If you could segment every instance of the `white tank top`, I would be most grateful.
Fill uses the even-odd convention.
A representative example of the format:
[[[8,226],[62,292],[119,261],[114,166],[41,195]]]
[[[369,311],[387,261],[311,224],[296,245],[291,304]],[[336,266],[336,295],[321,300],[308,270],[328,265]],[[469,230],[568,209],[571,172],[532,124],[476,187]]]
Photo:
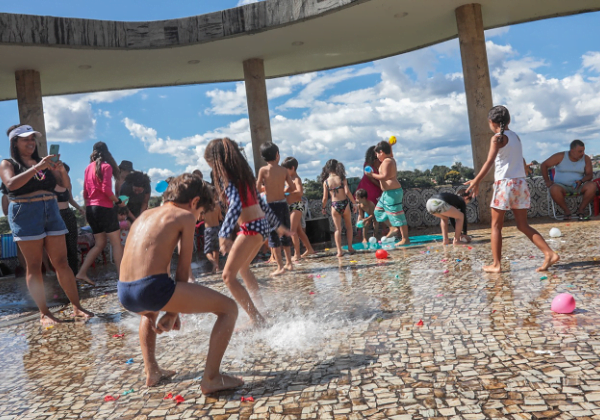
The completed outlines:
[[[495,180],[497,181],[502,179],[521,178],[527,177],[526,176],[524,168],[522,148],[521,142],[517,134],[510,130],[505,130],[504,135],[508,136],[508,143],[502,148],[500,148],[495,160]]]

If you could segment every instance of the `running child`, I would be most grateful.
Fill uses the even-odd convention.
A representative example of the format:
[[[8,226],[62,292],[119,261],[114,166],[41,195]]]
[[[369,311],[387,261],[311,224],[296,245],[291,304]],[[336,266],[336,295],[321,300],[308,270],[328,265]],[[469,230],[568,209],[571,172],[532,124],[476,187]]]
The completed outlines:
[[[261,145],[260,150],[262,158],[267,162],[267,165],[260,168],[257,179],[256,188],[260,191],[264,186],[264,191],[268,205],[286,229],[289,229],[291,225],[290,216],[286,195],[295,191],[295,187],[287,170],[279,165],[280,156],[278,147],[269,141]],[[269,246],[276,262],[278,269],[270,274],[273,276],[282,275],[286,270],[293,270],[291,247],[292,242],[289,236],[280,236],[276,231],[272,230],[269,237]],[[281,255],[281,249],[282,245],[286,258],[286,263],[284,267]]]
[[[368,227],[372,225],[373,227],[373,236],[377,236],[379,232],[379,224],[375,218],[374,214],[375,208],[375,204],[368,199],[368,192],[364,189],[359,189],[355,192],[358,210],[358,221],[363,221],[362,233],[363,239],[362,243],[367,244]]]
[[[399,230],[403,238],[396,246],[409,244],[408,227],[402,204],[403,198],[403,190],[397,178],[397,166],[395,160],[392,155],[392,148],[388,141],[382,141],[377,144],[375,150],[376,156],[381,163],[378,174],[374,173],[367,173],[367,176],[380,181],[382,192],[375,209],[375,217],[378,222],[389,222],[391,226],[387,236],[397,235]]]
[[[427,211],[434,216],[441,219],[440,223],[443,237],[443,244],[446,245],[450,244],[448,233],[448,222],[450,221],[455,230],[453,244],[457,245],[462,242],[467,243],[471,242],[471,237],[467,235],[466,205],[472,200],[470,194],[466,193],[466,189],[461,189],[458,194],[448,193],[441,192],[433,196],[427,201],[426,206]]]
[[[289,208],[291,223],[291,232],[298,234],[292,236],[292,240],[295,252],[292,261],[296,262],[302,258],[316,253],[315,252],[305,232],[302,228],[301,223],[303,214],[306,210],[305,204],[302,200],[303,192],[303,187],[301,178],[297,174],[298,161],[292,157],[287,157],[280,166],[286,168],[295,187],[295,191],[291,193],[287,196],[287,201]],[[306,249],[304,254],[300,255],[300,240],[304,245]]]
[[[205,149],[205,159],[213,171],[217,194],[222,203],[228,203],[228,209],[219,233],[220,250],[223,255],[230,253],[223,271],[223,280],[240,306],[247,312],[254,327],[264,325],[265,321],[252,300],[262,304],[257,280],[250,270],[250,264],[274,226],[280,235],[290,234],[271,210],[265,201],[260,199],[256,187],[256,181],[251,169],[236,143],[228,138],[212,140]],[[238,222],[240,230],[233,242],[230,235]],[[239,271],[248,291],[236,280]]]
[[[349,189],[346,177],[345,169],[343,164],[334,159],[330,159],[325,165],[322,170],[321,179],[323,186],[322,213],[326,216],[326,205],[331,193],[331,213],[336,230],[334,235],[337,249],[338,250],[337,257],[343,256],[342,243],[342,218],[345,225],[347,238],[348,250],[351,255],[355,253],[352,245],[353,231],[351,216],[352,211],[357,212],[356,202]]]
[[[204,213],[204,252],[207,258],[212,264],[212,273],[219,271],[219,239],[218,235],[220,228],[220,224],[223,219],[220,203],[216,198],[216,191],[214,187],[210,186],[209,188],[211,193],[215,199],[215,204],[213,210]]]
[[[501,261],[502,231],[505,211],[512,210],[519,230],[527,236],[544,254],[545,258],[543,263],[536,271],[545,271],[559,260],[559,256],[551,249],[541,235],[527,223],[527,210],[530,206],[530,194],[525,177],[525,162],[523,157],[521,140],[517,134],[509,129],[510,117],[508,109],[503,106],[496,106],[490,110],[488,117],[490,129],[495,133],[490,140],[490,149],[487,160],[476,177],[472,180],[465,183],[468,187],[467,192],[472,192],[473,196],[477,196],[480,182],[487,174],[495,162],[495,175],[494,190],[491,205],[492,220],[491,225],[491,242],[493,258],[492,265],[484,266],[483,270],[487,272],[501,272]]]
[[[239,310],[233,300],[204,286],[187,282],[193,253],[194,226],[201,213],[213,207],[212,197],[206,185],[199,177],[186,173],[173,179],[164,194],[165,205],[143,212],[132,226],[125,248],[118,285],[118,298],[126,310],[142,315],[139,330],[140,342],[145,368],[147,386],[156,386],[161,379],[173,376],[176,372],[163,369],[158,365],[155,354],[157,334],[180,329],[179,313],[212,313],[218,316],[212,331],[201,387],[202,392],[206,394],[241,386],[244,382],[239,378],[220,373],[220,365],[234,328]],[[171,257],[179,241],[181,247],[174,280],[170,277]],[[166,312],[157,322],[160,310]]]

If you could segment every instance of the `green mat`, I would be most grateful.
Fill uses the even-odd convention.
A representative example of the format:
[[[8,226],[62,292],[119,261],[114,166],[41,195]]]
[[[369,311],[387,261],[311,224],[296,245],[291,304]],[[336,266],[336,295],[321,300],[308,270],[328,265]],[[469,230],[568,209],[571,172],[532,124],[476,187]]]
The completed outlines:
[[[411,243],[407,246],[420,244],[437,241],[443,241],[443,235],[422,235],[420,236],[411,236],[410,239]],[[362,250],[369,249],[362,243],[357,243],[352,245],[355,250]],[[381,249],[381,245],[379,242],[377,245],[377,249]],[[345,250],[349,248],[346,246],[341,247]],[[395,241],[398,242],[400,241]]]

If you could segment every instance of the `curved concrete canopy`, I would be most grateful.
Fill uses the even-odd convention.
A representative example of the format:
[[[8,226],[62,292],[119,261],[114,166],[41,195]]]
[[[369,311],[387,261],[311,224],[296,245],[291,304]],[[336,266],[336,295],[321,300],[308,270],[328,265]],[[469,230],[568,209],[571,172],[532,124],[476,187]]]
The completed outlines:
[[[251,58],[264,58],[266,77],[272,78],[356,64],[410,51],[457,37],[455,8],[474,1],[456,0],[269,0],[241,7],[194,17],[155,22],[120,22],[24,15],[0,14],[0,100],[16,99],[14,71],[29,69],[41,72],[42,95],[53,95],[135,88],[243,80],[242,61]],[[542,19],[600,10],[600,0],[480,0],[485,29]]]

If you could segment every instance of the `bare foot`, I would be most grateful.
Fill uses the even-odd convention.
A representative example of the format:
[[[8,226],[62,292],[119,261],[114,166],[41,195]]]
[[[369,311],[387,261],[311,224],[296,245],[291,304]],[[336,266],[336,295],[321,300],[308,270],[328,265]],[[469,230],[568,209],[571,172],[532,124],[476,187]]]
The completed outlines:
[[[282,267],[274,271],[269,275],[273,277],[275,276],[278,276],[284,274],[286,270],[284,269],[286,268]]]
[[[410,244],[410,240],[408,238],[404,238],[394,246],[396,246],[396,247]]]
[[[304,258],[310,255],[314,255],[317,253],[313,250],[315,249],[309,249],[311,250],[307,250],[300,256],[303,258]]]
[[[335,256],[339,257],[343,257],[344,253],[343,255],[343,251],[338,251],[337,255]]]
[[[215,378],[209,379],[205,376],[203,378],[201,384],[201,390],[203,394],[208,394],[228,389],[236,388],[242,386],[245,382],[240,378],[236,377],[222,374],[218,374]]]
[[[544,260],[544,262],[541,267],[540,267],[535,271],[547,271],[549,267],[558,262],[560,258],[558,254],[554,252],[552,252],[552,254],[547,255]]]
[[[85,282],[93,286],[95,286],[96,285],[94,281],[93,281],[86,275],[79,275],[79,273],[76,277],[76,280]]]
[[[47,327],[55,325],[59,323],[60,323],[64,322],[56,318],[50,313],[46,314],[41,314],[40,322],[43,327]]]
[[[352,255],[356,253],[356,251],[350,246],[349,245],[348,250],[349,254]]]
[[[288,271],[293,271],[293,267],[292,263],[287,263],[286,265],[285,263],[284,269]]]
[[[302,258],[295,255],[292,258],[292,262],[294,263],[298,263],[301,259]]]
[[[499,265],[489,265],[488,266],[484,266],[483,265],[482,270],[489,273],[500,273],[501,271],[501,266]]]
[[[443,245],[449,245],[450,244],[450,240],[444,240],[443,243]]]
[[[91,312],[82,308],[83,307],[75,307],[74,305],[73,310],[73,316],[76,317],[81,317],[90,318],[95,316],[94,313]]]
[[[159,368],[157,370],[153,370],[150,374],[146,373],[147,377],[146,384],[149,388],[157,385],[161,380],[169,378],[175,375],[176,371],[172,370],[168,370]]]

